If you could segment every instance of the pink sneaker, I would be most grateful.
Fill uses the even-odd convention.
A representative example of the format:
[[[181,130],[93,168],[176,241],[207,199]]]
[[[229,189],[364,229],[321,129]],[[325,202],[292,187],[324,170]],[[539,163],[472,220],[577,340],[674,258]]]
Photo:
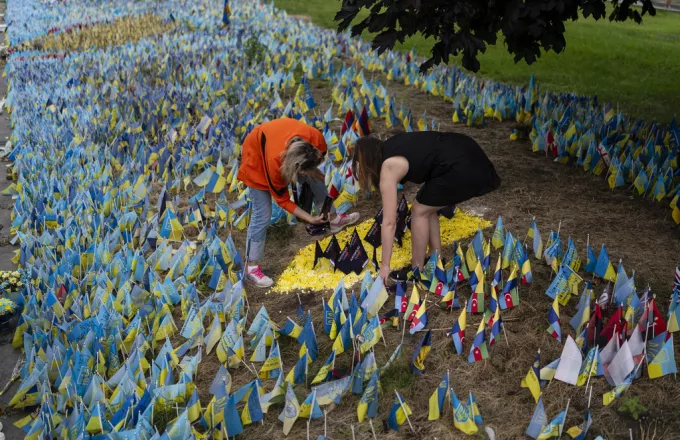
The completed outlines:
[[[265,288],[273,286],[273,280],[269,277],[264,274],[261,269],[259,265],[252,266],[248,265],[246,272],[247,279],[258,287]]]
[[[336,233],[340,231],[346,227],[351,225],[357,222],[360,217],[359,213],[354,212],[349,214],[338,214],[334,219],[330,221],[330,229],[332,233]]]

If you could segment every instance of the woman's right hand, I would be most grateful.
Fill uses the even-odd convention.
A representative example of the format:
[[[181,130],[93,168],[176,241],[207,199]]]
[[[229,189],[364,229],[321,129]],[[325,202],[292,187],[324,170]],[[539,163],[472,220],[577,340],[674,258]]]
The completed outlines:
[[[315,224],[315,225],[327,223],[328,221],[327,217],[323,216],[309,216],[309,218],[305,221],[310,224]]]

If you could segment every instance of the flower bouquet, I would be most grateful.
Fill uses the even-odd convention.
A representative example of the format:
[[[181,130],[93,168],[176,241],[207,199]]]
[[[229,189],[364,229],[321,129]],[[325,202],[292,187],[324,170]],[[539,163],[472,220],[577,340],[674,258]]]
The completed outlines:
[[[0,298],[0,327],[1,327],[11,320],[17,312],[18,308],[17,304],[13,301],[9,299],[5,298]]]
[[[15,302],[25,287],[26,283],[28,282],[27,278],[28,274],[22,269],[12,271],[0,271],[0,295]]]

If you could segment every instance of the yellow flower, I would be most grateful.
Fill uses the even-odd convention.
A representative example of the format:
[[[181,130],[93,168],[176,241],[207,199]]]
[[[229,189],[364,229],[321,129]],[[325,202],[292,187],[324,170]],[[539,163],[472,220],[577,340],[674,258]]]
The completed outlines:
[[[1,273],[2,278],[6,278],[5,279],[9,277],[9,272],[2,272],[2,275]]]
[[[17,280],[15,277],[11,277],[9,280],[10,282],[14,284],[15,282],[16,284]]]
[[[343,278],[346,287],[350,287],[361,280],[362,276],[353,273],[346,275],[339,271],[334,271],[327,262],[321,262],[313,270],[315,244],[310,244],[299,251],[292,261],[277,280],[273,291],[285,293],[300,289],[314,291],[334,289]],[[455,241],[473,235],[479,227],[484,228],[490,227],[491,223],[479,217],[458,210],[453,220],[442,218],[440,224],[442,241],[442,245],[450,245]],[[403,247],[394,246],[391,262],[393,268],[405,267],[411,262],[411,233],[407,231],[403,239]],[[350,240],[354,229],[346,229],[336,235],[341,247]],[[363,238],[373,224],[373,218],[360,224],[356,227],[358,235]],[[370,260],[372,258],[373,250],[372,246],[363,241]],[[330,236],[320,241],[321,248],[325,249],[328,244]],[[365,267],[375,276],[375,271],[370,263]],[[376,258],[378,262],[381,258],[381,248],[378,248]]]

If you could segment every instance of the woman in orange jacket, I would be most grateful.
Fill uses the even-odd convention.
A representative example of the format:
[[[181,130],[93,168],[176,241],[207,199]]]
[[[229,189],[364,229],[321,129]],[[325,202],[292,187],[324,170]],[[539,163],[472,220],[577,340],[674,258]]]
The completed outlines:
[[[270,287],[274,281],[262,273],[259,263],[263,258],[267,227],[271,219],[272,209],[272,197],[281,208],[310,224],[322,224],[329,220],[320,216],[313,216],[296,205],[290,198],[289,185],[308,182],[314,196],[314,203],[320,207],[327,196],[327,189],[324,183],[323,175],[318,168],[324,158],[327,148],[325,140],[320,131],[294,119],[284,118],[264,123],[254,128],[246,137],[243,143],[241,164],[237,178],[248,187],[252,209],[252,213],[247,234],[246,253],[248,264],[246,271],[247,278],[259,287]],[[358,213],[336,215],[330,222],[332,232],[336,232],[360,219]]]

